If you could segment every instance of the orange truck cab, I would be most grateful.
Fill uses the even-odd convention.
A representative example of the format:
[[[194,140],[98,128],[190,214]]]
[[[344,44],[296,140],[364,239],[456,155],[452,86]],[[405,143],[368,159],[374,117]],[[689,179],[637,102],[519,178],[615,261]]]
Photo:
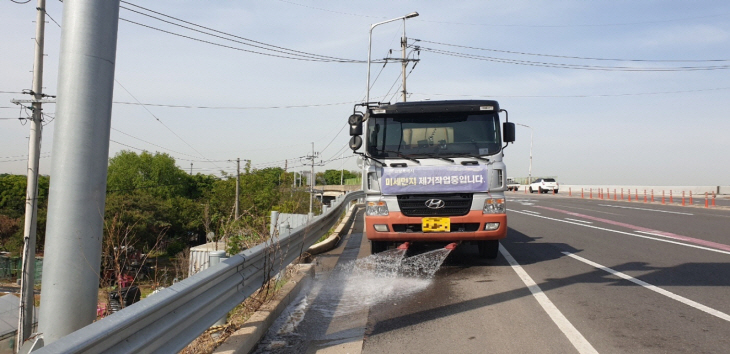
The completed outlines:
[[[364,112],[355,111],[349,118],[351,139],[350,146],[361,158],[366,207],[365,214],[366,236],[370,240],[372,253],[378,253],[400,243],[468,242],[477,244],[482,258],[494,258],[498,255],[499,240],[507,236],[506,203],[504,193],[507,189],[506,168],[503,162],[503,149],[514,140],[514,124],[507,121],[500,125],[500,109],[496,100],[461,100],[457,101],[429,101],[388,104],[362,104]],[[364,146],[363,152],[356,152]]]

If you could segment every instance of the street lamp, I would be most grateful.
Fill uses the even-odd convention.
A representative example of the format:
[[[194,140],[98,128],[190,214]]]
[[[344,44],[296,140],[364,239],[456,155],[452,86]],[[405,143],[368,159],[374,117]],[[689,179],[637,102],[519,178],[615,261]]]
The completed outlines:
[[[368,63],[367,81],[366,100],[366,105],[370,101],[369,97],[370,87],[370,71],[372,39],[372,32],[375,27],[379,25],[399,20],[404,20],[404,27],[405,25],[405,19],[411,18],[419,16],[418,12],[413,12],[403,16],[377,23],[371,25],[369,33]]]
[[[518,123],[514,123],[517,125],[518,125],[532,129],[531,130],[531,135],[530,154],[529,172],[528,177],[528,185],[531,184],[531,179],[532,159],[532,155],[533,137],[533,133],[534,129],[530,126],[524,124]]]

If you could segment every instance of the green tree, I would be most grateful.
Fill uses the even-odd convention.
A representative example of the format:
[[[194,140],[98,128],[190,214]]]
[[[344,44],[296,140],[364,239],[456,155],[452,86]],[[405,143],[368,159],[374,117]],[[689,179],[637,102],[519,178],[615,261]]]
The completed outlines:
[[[322,174],[327,185],[341,185],[341,177],[343,182],[349,178],[355,178],[359,176],[359,174],[351,171],[345,170],[333,170],[329,169],[331,170],[327,170]],[[321,179],[318,178],[317,181],[321,183]],[[319,177],[321,173],[317,173],[318,177]]]
[[[194,184],[192,178],[175,164],[174,158],[164,153],[151,153],[144,151],[139,155],[131,151],[121,151],[109,161],[107,181],[107,192],[131,193],[136,190],[144,189],[151,195],[162,198],[170,198],[174,196],[184,196],[190,192],[190,186]]]

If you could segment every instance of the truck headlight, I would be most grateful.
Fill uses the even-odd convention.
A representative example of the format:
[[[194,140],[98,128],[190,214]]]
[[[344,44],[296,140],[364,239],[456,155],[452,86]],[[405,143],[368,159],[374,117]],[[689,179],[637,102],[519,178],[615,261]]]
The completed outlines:
[[[375,202],[367,202],[366,211],[366,215],[375,216],[385,216],[389,215],[389,213],[387,205],[385,201],[379,201]]]
[[[506,203],[504,198],[489,198],[485,200],[483,210],[483,214],[502,214],[506,213]]]

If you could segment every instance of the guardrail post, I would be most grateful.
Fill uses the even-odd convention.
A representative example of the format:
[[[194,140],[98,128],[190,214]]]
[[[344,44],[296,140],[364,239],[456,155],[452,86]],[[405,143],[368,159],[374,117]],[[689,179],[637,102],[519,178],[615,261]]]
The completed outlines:
[[[621,199],[623,202],[624,198],[624,191],[622,187],[621,189]]]
[[[689,191],[689,204],[692,205],[693,205],[693,196],[692,191]]]
[[[629,189],[628,194],[628,202],[631,202],[632,200],[631,194]]]
[[[209,254],[209,268],[211,268],[219,263],[223,260],[227,259],[226,255],[226,251],[211,251]],[[227,314],[215,322],[213,326],[221,326],[226,324],[227,320]]]
[[[708,208],[709,207],[708,194],[709,193],[705,192],[705,208]]]
[[[581,188],[581,198],[584,199],[584,188]]]
[[[638,203],[639,200],[638,189],[635,189],[635,199]]]
[[[651,202],[654,203],[654,192],[652,188],[651,191]]]
[[[670,190],[670,204],[673,204],[673,192],[674,191]]]
[[[277,223],[278,225],[278,220],[279,212],[277,211],[273,211],[271,212],[270,229],[270,237],[274,237],[276,229]]]
[[[685,206],[685,191],[682,191],[682,201],[681,205],[684,206]]]
[[[570,188],[569,186],[569,196],[572,196],[571,186]]]
[[[716,193],[713,191],[712,207],[715,207],[716,205],[715,201],[716,197]]]
[[[647,203],[648,201],[647,196],[647,192],[648,191],[644,190],[644,203]]]
[[[592,193],[592,188],[590,188],[590,198],[591,200],[593,196]]]
[[[662,204],[665,204],[665,192],[666,191],[662,190]]]
[[[618,200],[617,199],[616,189],[614,189],[614,201]]]

